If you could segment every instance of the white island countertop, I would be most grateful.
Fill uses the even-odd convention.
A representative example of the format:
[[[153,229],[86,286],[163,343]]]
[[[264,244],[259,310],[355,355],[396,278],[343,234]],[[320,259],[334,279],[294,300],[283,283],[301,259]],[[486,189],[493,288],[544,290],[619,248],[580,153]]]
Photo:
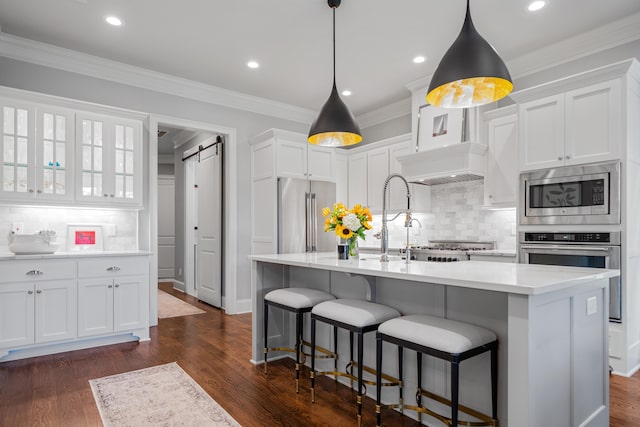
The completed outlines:
[[[379,262],[379,254],[361,254],[359,259],[339,260],[334,252],[328,253],[314,253],[251,255],[251,260],[269,263],[319,269],[371,276],[438,284],[524,295],[539,295],[569,288],[598,279],[620,276],[619,270],[554,266],[478,261],[467,261],[443,263],[412,261],[407,265],[404,260],[395,260],[384,263]]]

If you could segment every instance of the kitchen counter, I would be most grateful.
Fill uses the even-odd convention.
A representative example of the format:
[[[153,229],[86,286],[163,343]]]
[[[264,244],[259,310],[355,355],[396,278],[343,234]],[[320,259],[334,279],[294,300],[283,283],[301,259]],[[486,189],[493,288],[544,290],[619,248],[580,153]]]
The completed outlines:
[[[402,259],[384,263],[380,262],[378,254],[361,254],[360,258],[355,260],[339,260],[334,252],[328,253],[316,253],[261,255],[250,256],[251,260],[285,265],[343,272],[347,273],[428,283],[435,283],[452,286],[527,295],[539,295],[573,287],[582,283],[619,276],[619,270],[549,266],[545,265],[496,263],[477,261],[466,261],[454,263],[440,263],[413,261],[407,264]]]
[[[147,256],[152,253],[148,251],[105,251],[99,252],[77,251],[71,251],[67,252],[63,251],[58,251],[52,254],[39,254],[19,255],[9,252],[0,252],[0,261],[5,260],[29,260],[66,258],[89,257],[106,257],[129,256]]]
[[[263,362],[263,297],[270,290],[286,287],[308,287],[328,291],[340,298],[366,299],[394,307],[404,314],[428,314],[473,323],[495,331],[499,341],[498,421],[502,427],[555,425],[570,426],[607,426],[609,417],[608,372],[608,279],[619,275],[619,270],[611,270],[503,263],[487,261],[467,261],[451,263],[438,263],[414,261],[407,265],[401,260],[380,263],[377,254],[361,254],[359,259],[341,260],[332,253],[252,255],[252,279],[253,323],[252,362]],[[488,359],[481,356],[462,363],[461,386],[461,401],[466,405],[486,413],[491,411]],[[292,317],[270,316],[270,347],[291,347],[294,340]],[[447,366],[429,360],[425,374],[427,388],[438,395],[449,396]],[[415,358],[407,354],[405,384],[407,391],[416,389]],[[348,361],[348,333],[338,333],[339,369]],[[388,373],[395,376],[397,352],[391,345],[384,349]],[[318,329],[318,344],[328,348],[333,347],[332,327]],[[365,341],[365,363],[373,367],[375,360],[375,340],[369,336]],[[387,404],[397,397],[397,390],[381,397]],[[318,361],[320,371],[329,362]],[[290,355],[273,351],[273,357]],[[375,399],[375,389],[366,396]],[[413,411],[404,411],[407,416],[415,416]],[[305,336],[309,336],[308,321]]]
[[[516,250],[514,249],[509,250],[507,249],[496,249],[492,250],[484,250],[480,251],[470,252],[471,255],[478,255],[483,256],[481,255],[492,256],[498,256],[515,257],[516,255]]]

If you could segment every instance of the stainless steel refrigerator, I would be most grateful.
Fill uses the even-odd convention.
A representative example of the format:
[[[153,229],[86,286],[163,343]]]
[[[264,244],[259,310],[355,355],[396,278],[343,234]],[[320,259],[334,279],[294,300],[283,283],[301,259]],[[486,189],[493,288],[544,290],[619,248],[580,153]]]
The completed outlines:
[[[335,183],[288,178],[278,178],[278,253],[327,252],[336,250],[336,237],[334,232],[324,232],[324,218],[321,212],[323,207],[331,208],[336,201],[336,188]]]

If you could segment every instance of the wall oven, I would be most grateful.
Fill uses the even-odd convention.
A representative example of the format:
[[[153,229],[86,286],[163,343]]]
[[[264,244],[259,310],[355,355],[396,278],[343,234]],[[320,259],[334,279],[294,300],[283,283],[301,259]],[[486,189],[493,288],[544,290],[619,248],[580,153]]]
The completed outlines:
[[[520,174],[520,199],[519,220],[521,225],[548,224],[620,224],[620,162],[608,162],[595,164],[563,167]]]
[[[620,269],[621,255],[620,244],[621,232],[572,232],[568,233],[546,232],[519,232],[519,259],[521,263],[530,264],[536,264],[615,269]],[[621,305],[621,284],[620,277],[610,278],[609,307],[609,315],[610,321],[621,322],[622,318]]]

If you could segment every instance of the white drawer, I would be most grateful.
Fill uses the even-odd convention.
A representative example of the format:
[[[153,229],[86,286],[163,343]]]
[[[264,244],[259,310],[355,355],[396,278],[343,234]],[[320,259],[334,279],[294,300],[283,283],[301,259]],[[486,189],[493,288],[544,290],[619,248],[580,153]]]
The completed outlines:
[[[137,256],[135,257],[111,257],[84,259],[78,261],[78,276],[82,278],[95,277],[101,277],[148,274],[148,257]]]
[[[58,260],[45,261],[43,260],[12,260],[10,261],[0,261],[0,282],[4,283],[32,281],[68,279],[72,279],[76,277],[76,261]]]

